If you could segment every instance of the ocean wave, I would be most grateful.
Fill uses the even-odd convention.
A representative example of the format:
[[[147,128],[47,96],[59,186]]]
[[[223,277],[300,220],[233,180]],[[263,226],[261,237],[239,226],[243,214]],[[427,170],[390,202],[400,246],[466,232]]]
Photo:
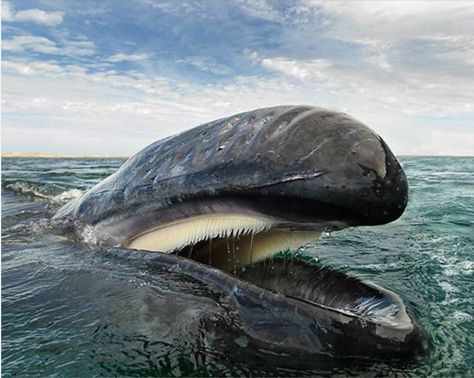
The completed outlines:
[[[63,204],[83,194],[83,191],[75,188],[68,189],[56,184],[34,182],[23,180],[4,180],[2,183],[3,188],[7,189],[15,193],[46,200],[51,203],[59,205]]]
[[[466,275],[472,275],[474,271],[474,262],[469,260],[462,260],[464,261],[460,261],[455,264],[450,264],[446,266],[444,270],[444,274],[447,276]]]
[[[48,195],[41,190],[41,185],[37,185],[37,184],[25,181],[14,181],[12,182],[4,181],[2,186],[7,189],[19,194],[30,195],[41,198],[48,198]]]
[[[463,311],[455,310],[452,316],[452,318],[458,323],[469,322],[473,320],[473,317],[469,314]]]

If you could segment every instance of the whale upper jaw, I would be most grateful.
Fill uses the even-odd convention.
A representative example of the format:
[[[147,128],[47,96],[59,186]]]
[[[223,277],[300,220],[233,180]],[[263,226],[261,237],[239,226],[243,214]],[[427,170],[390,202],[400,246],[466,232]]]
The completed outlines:
[[[346,114],[313,107],[288,106],[256,110],[206,124],[150,145],[130,159],[114,174],[90,190],[82,197],[58,210],[56,219],[70,219],[82,229],[82,236],[103,245],[118,245],[155,251],[176,252],[196,247],[203,254],[204,244],[209,243],[226,251],[228,237],[240,248],[250,247],[257,260],[275,253],[279,250],[307,244],[322,232],[351,226],[384,224],[397,219],[403,212],[408,200],[408,187],[404,172],[388,147],[376,133]],[[245,264],[254,259],[241,253],[239,264]],[[249,234],[257,238],[254,246]]]
[[[351,226],[387,223],[398,218],[402,214],[407,202],[407,182],[402,169],[389,150],[385,158],[384,177],[364,175],[347,179],[339,173],[327,171],[311,175],[288,175],[267,185],[254,186],[244,191],[233,188],[214,196],[202,196],[195,198],[182,198],[165,206],[161,201],[144,203],[131,209],[125,208],[122,213],[107,217],[86,228],[85,236],[93,233],[100,244],[119,245],[129,248],[194,256],[197,260],[230,271],[237,267],[261,260],[283,250],[301,247],[317,239],[322,232],[336,230]]]
[[[177,205],[227,200],[245,204],[246,208],[270,216],[305,222],[339,222],[354,225],[382,224],[397,219],[403,212],[407,202],[407,183],[402,169],[390,150],[380,137],[366,126],[346,114],[310,106],[280,106],[251,111],[208,123],[169,138],[153,143],[128,160],[117,172],[88,191],[83,197],[59,210],[56,219],[65,218],[91,225],[109,224],[127,217],[134,217],[142,230],[130,230],[135,234],[167,222],[176,220],[189,214],[173,212],[173,208],[187,210]],[[148,211],[167,212],[168,220],[156,219],[150,224],[144,224],[138,219],[141,214],[148,216]],[[190,216],[211,212],[218,213],[223,211],[195,211],[191,209]],[[121,237],[124,231],[117,228],[118,234],[110,236]]]

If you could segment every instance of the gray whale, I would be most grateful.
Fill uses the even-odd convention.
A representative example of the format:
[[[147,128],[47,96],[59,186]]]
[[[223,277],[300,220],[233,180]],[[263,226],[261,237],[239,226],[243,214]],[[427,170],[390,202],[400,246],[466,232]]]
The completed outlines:
[[[299,261],[295,262],[296,275],[287,275],[288,264],[275,256],[279,251],[304,245],[317,238],[323,232],[354,226],[383,224],[395,220],[404,212],[408,199],[408,188],[405,174],[385,142],[369,128],[347,114],[309,106],[280,106],[251,111],[208,123],[151,144],[124,163],[118,171],[78,198],[60,208],[53,219],[64,225],[72,225],[77,235],[86,241],[113,247],[114,254],[140,256],[161,265],[178,269],[220,288],[232,298],[252,337],[278,349],[345,358],[390,359],[413,359],[426,355],[429,349],[427,338],[399,295],[372,284]]]

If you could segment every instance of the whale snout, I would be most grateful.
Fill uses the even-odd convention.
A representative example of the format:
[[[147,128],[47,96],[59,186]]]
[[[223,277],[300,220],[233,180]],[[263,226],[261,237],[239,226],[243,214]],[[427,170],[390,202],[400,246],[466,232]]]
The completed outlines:
[[[288,214],[294,213],[305,222],[326,222],[351,226],[384,224],[396,220],[403,213],[408,201],[408,187],[406,177],[400,164],[382,138],[365,125],[342,113],[318,112],[312,114],[291,133],[292,138],[285,138],[285,146],[281,154],[287,158],[281,171],[299,172],[295,180],[288,180],[285,175],[279,184],[258,193],[270,198],[278,199],[277,208]],[[270,165],[267,170],[276,169]]]
[[[370,188],[371,192],[369,195],[370,201],[367,205],[363,217],[368,219],[373,224],[384,224],[395,220],[399,218],[405,210],[408,200],[408,183],[404,172],[396,158],[382,140],[386,155],[385,161],[386,169],[386,175],[382,180],[378,179],[374,180],[374,185]]]
[[[372,162],[372,168],[366,165],[355,157],[352,165],[354,180],[338,186],[334,186],[332,190],[336,192],[334,195],[339,204],[347,209],[351,213],[350,222],[357,225],[373,225],[389,223],[399,218],[405,210],[408,200],[408,183],[404,172],[400,164],[383,140],[379,138],[378,142],[381,146],[384,152]],[[344,182],[343,177],[340,182]],[[327,188],[331,191],[331,187]]]

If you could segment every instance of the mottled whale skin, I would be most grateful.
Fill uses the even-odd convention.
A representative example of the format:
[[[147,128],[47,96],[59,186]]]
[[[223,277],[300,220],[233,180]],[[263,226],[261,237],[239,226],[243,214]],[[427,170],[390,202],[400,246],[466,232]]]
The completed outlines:
[[[201,125],[172,137],[155,142],[126,161],[118,171],[75,200],[62,207],[55,216],[55,220],[92,233],[97,244],[114,247],[108,250],[111,255],[144,259],[154,264],[188,274],[220,289],[230,297],[246,325],[246,332],[268,348],[312,356],[382,360],[390,359],[407,360],[425,356],[429,349],[427,337],[398,295],[375,285],[299,262],[295,265],[296,275],[285,275],[286,264],[277,258],[270,268],[261,261],[233,274],[196,261],[172,254],[143,252],[124,248],[133,236],[160,225],[191,217],[220,213],[235,213],[272,219],[272,227],[288,230],[336,230],[350,226],[384,224],[397,219],[404,211],[408,198],[408,188],[405,174],[385,142],[369,128],[347,114],[310,106],[280,106],[250,111]]]

